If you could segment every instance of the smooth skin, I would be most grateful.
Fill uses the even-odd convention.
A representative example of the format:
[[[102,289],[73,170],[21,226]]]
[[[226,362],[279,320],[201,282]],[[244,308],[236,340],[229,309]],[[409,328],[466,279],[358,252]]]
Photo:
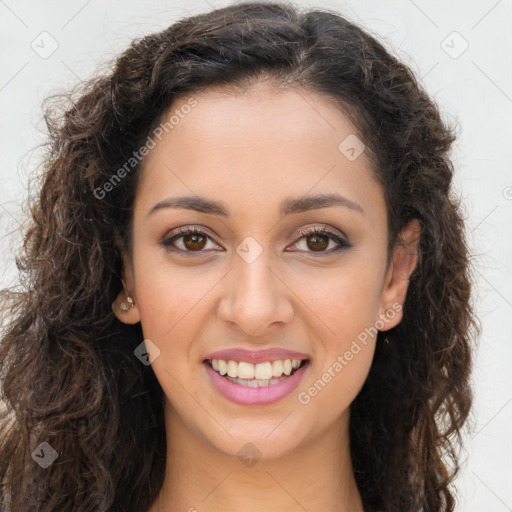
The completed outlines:
[[[375,336],[305,405],[298,400],[299,393],[305,391],[347,351],[357,336],[395,308],[395,313],[380,330],[386,331],[400,322],[410,275],[417,264],[418,222],[413,220],[401,233],[405,244],[396,246],[390,266],[386,267],[387,219],[383,189],[372,174],[366,152],[351,162],[337,147],[348,135],[358,133],[348,119],[327,97],[300,89],[280,87],[261,81],[241,93],[215,88],[192,95],[198,103],[144,158],[133,211],[133,267],[125,252],[123,275],[126,288],[117,298],[113,308],[120,321],[130,324],[141,322],[144,334],[161,352],[151,365],[165,393],[165,423],[168,451],[164,485],[150,511],[252,512],[363,511],[350,460],[349,407],[367,378],[375,348]],[[225,399],[212,385],[202,362],[213,351],[238,347],[254,350],[278,346],[310,355],[311,364],[297,390],[280,401],[264,406],[240,406]],[[362,211],[339,205],[281,216],[279,206],[284,199],[337,193],[359,206]],[[179,208],[152,208],[161,201],[181,196],[199,196],[225,204],[229,217]],[[263,252],[250,264],[235,251],[248,236],[255,240]],[[341,244],[324,235],[300,235],[300,228],[324,228],[345,240],[342,251],[331,252]],[[251,442],[261,455],[253,466],[247,467],[236,454]],[[165,246],[160,243],[176,234],[176,228],[192,226],[204,232],[198,237],[184,235]],[[119,307],[129,293],[136,305],[124,312]],[[187,103],[188,97],[176,100],[169,114]]]

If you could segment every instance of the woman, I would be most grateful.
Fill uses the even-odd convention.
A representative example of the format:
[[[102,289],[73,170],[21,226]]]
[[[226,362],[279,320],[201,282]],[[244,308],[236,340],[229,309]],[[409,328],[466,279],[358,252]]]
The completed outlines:
[[[454,169],[448,155],[455,136],[409,69],[388,53],[378,41],[336,13],[316,10],[305,12],[288,4],[246,3],[183,19],[165,30],[135,42],[116,60],[112,71],[88,81],[63,108],[48,105],[49,151],[18,266],[24,272],[26,289],[3,298],[5,322],[1,348],[3,401],[1,444],[2,509],[13,511],[135,511],[216,510],[451,511],[456,505],[451,482],[457,471],[459,438],[470,409],[471,340],[478,328],[471,308],[468,255],[459,208],[450,188]]]

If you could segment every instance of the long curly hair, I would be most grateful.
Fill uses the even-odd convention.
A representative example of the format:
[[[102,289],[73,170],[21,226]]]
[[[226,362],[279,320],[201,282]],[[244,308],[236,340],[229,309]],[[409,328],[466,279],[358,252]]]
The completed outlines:
[[[471,266],[460,201],[452,191],[453,165],[448,154],[457,132],[443,120],[437,107],[407,66],[389,52],[377,39],[337,13],[322,9],[307,10],[288,3],[248,2],[181,19],[166,29],[136,40],[106,68],[68,94],[58,94],[45,100],[44,111],[49,136],[37,181],[37,193],[26,200],[29,210],[17,259],[21,285],[2,291],[1,383],[4,406],[0,414],[0,507],[7,512],[76,511],[146,511],[156,498],[164,478],[166,445],[162,390],[150,366],[142,365],[133,352],[143,339],[140,323],[132,326],[121,324],[110,306],[122,288],[120,251],[115,243],[116,235],[130,248],[131,220],[139,163],[104,194],[97,191],[130,159],[175,99],[218,85],[238,91],[260,79],[318,93],[334,100],[353,123],[366,146],[375,177],[382,183],[388,212],[388,256],[399,241],[399,231],[413,218],[421,225],[418,265],[411,276],[401,324],[378,337],[374,359],[366,382],[351,405],[350,426],[351,455],[356,479],[366,511],[453,511],[455,506],[453,479],[459,469],[460,447],[472,400],[470,381],[472,344],[480,329],[471,302]],[[35,463],[35,454],[41,442],[47,442],[59,456],[48,468]]]

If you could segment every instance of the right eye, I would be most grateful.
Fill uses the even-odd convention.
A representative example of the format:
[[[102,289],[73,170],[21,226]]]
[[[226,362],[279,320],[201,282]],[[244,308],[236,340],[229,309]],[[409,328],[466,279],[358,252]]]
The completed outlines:
[[[172,252],[180,252],[185,254],[189,253],[202,253],[209,240],[214,241],[205,232],[193,227],[188,227],[184,228],[179,228],[176,233],[160,242],[163,247]]]

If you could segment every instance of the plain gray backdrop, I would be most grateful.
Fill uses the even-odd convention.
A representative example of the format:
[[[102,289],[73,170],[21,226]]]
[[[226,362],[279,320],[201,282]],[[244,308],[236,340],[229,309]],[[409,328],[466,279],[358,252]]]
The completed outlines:
[[[333,9],[369,30],[411,67],[440,106],[447,120],[458,122],[460,137],[452,154],[456,170],[455,188],[464,201],[469,241],[474,258],[476,283],[475,303],[482,324],[473,379],[476,392],[474,414],[475,431],[467,439],[466,461],[457,484],[460,491],[458,512],[512,512],[512,344],[511,339],[512,317],[511,269],[512,253],[512,184],[511,161],[512,131],[512,0],[453,1],[373,0],[369,1],[296,1],[297,5]],[[14,257],[19,238],[17,230],[22,214],[21,205],[27,194],[28,180],[38,165],[38,151],[31,151],[44,139],[41,101],[51,93],[68,88],[78,81],[87,78],[126,47],[132,39],[166,27],[182,17],[231,4],[220,0],[174,1],[109,1],[92,0],[30,1],[0,0],[0,288],[15,283],[17,274]]]

